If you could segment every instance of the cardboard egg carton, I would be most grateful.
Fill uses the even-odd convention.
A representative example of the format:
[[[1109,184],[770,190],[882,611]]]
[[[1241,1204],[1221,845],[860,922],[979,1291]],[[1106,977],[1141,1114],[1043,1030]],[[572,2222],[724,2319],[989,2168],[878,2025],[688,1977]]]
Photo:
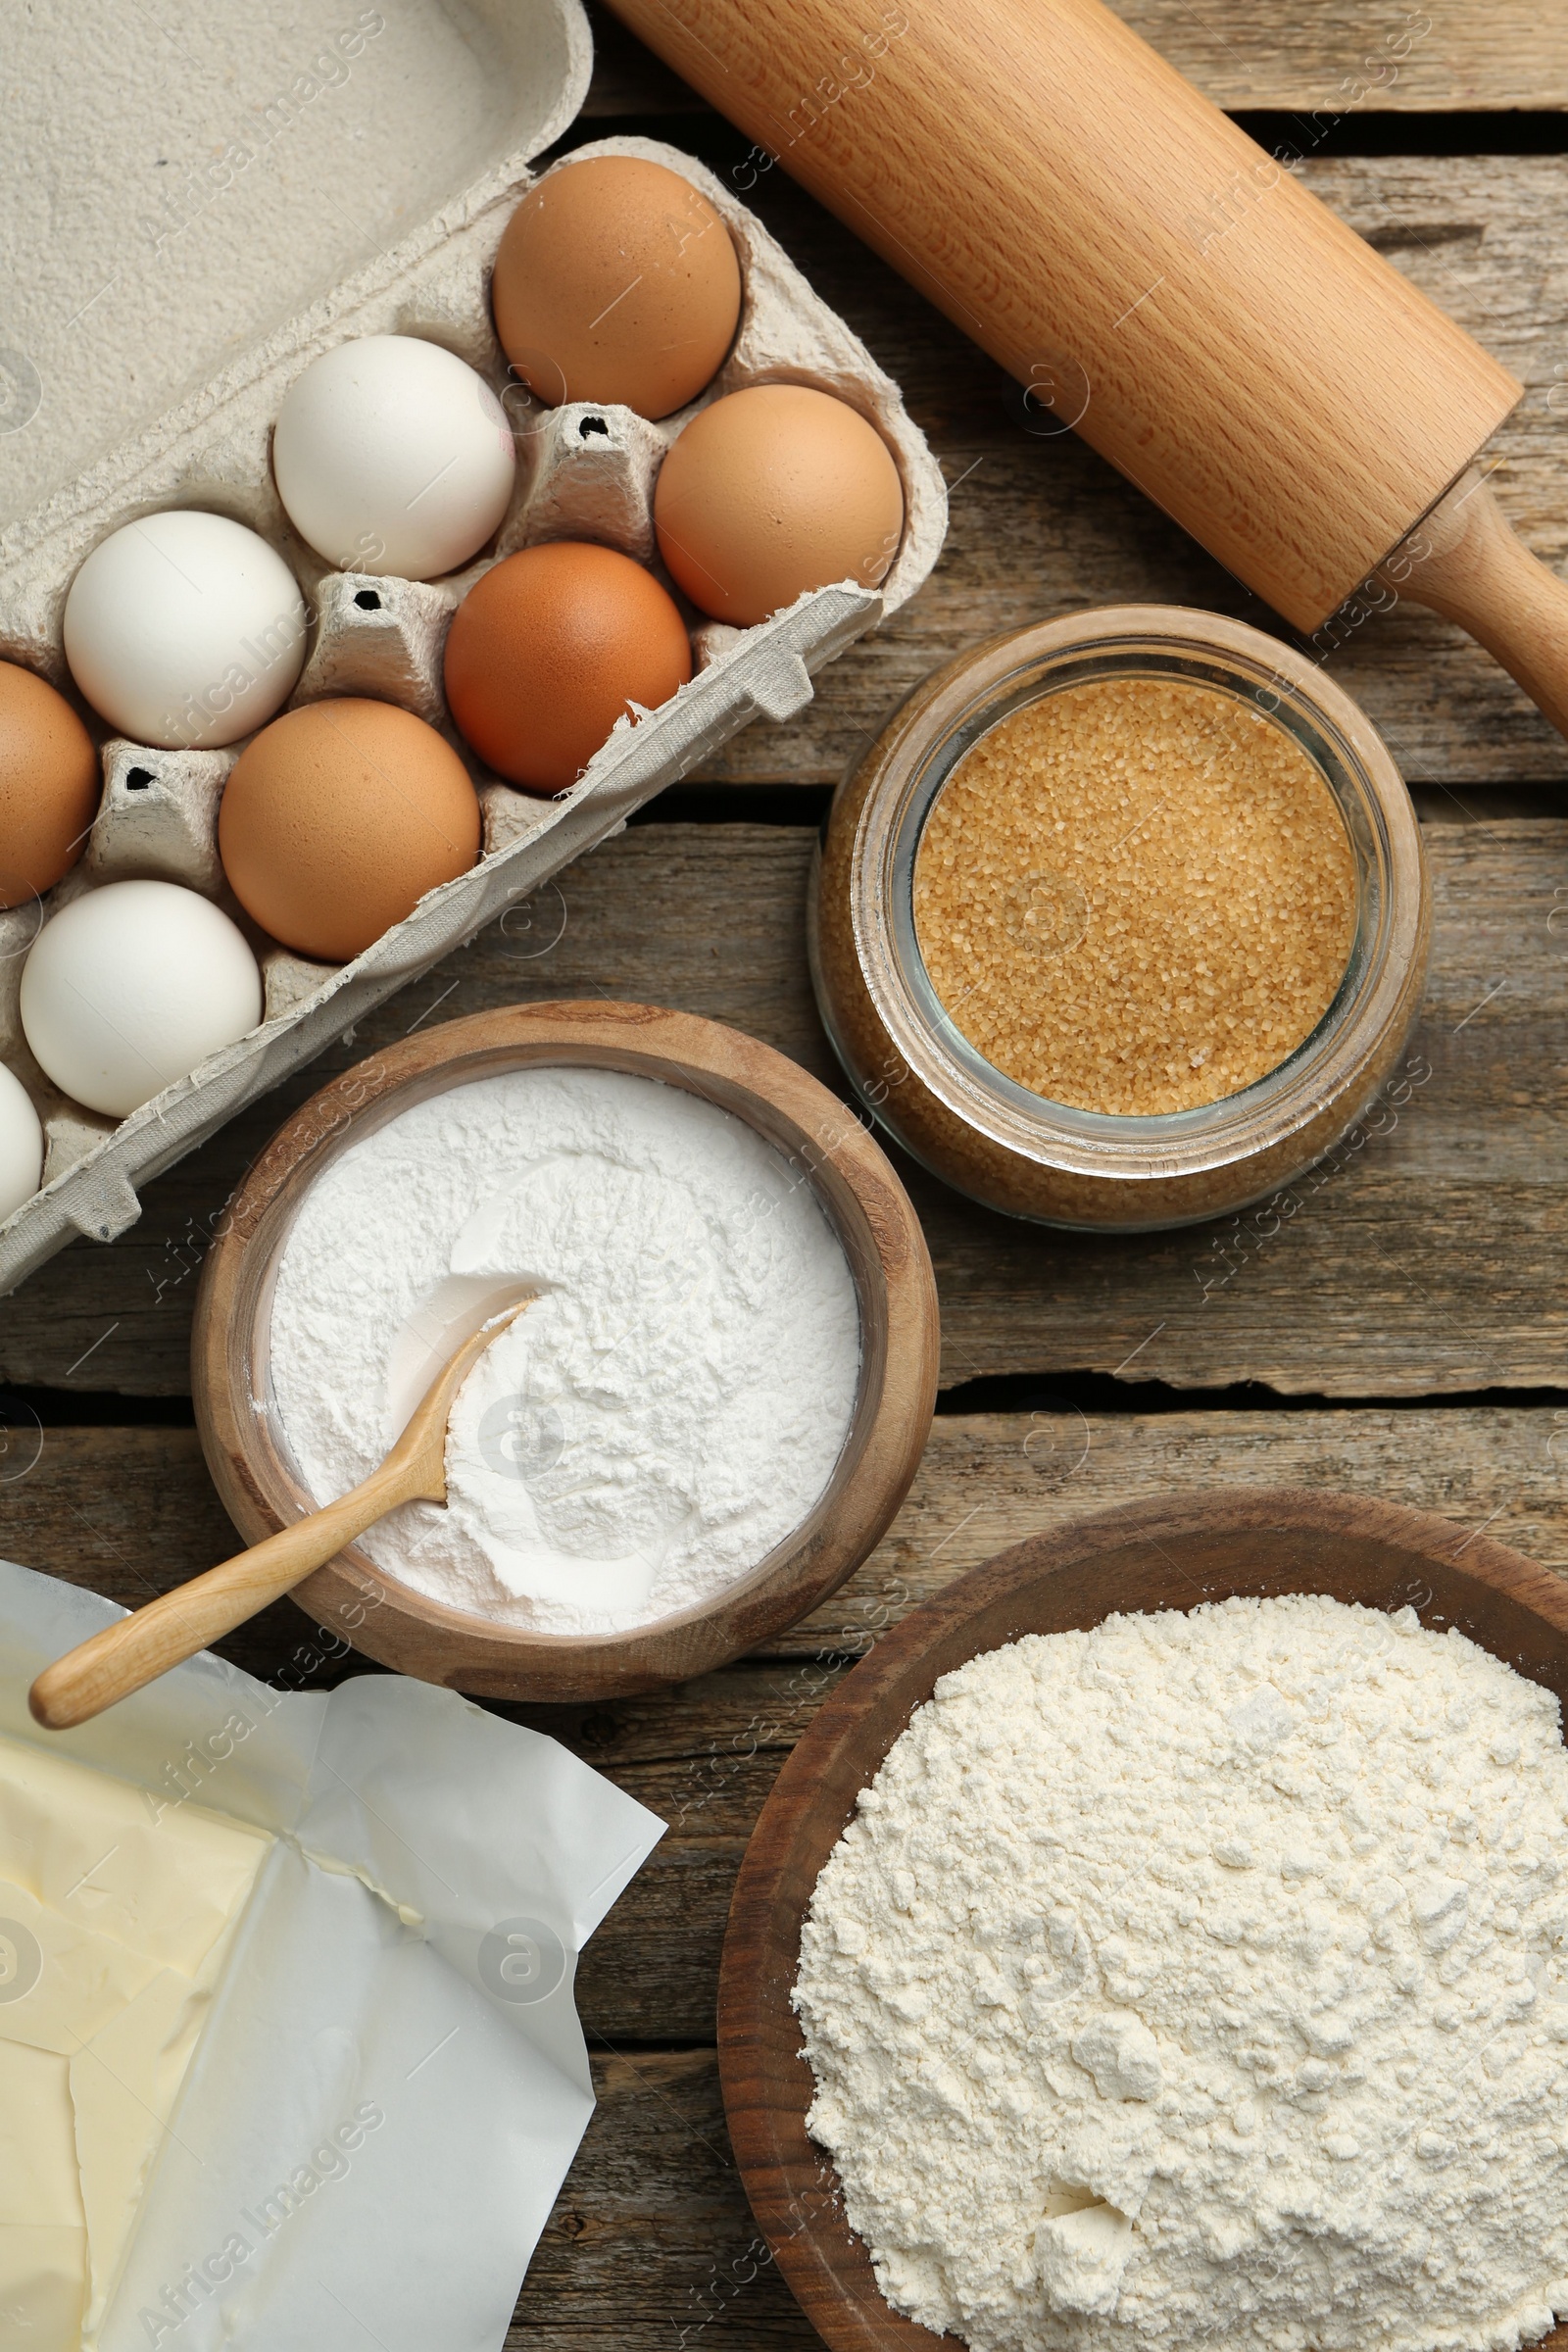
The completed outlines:
[[[308,656],[290,705],[357,693],[397,702],[442,730],[467,762],[482,801],[483,857],[474,869],[427,894],[408,918],[344,966],[314,965],[262,936],[235,906],[216,855],[217,816],[224,783],[243,743],[217,752],[166,751],[115,738],[103,743],[104,801],[79,863],[42,904],[0,915],[0,1054],[34,1095],[48,1141],[44,1188],[0,1227],[0,1292],[8,1291],[75,1235],[110,1241],[139,1216],[139,1189],[383,1001],[623,825],[632,810],[702,762],[752,717],[787,721],[811,699],[811,674],[918,588],[940,550],[947,513],[942,475],[894,384],[729,188],[695,161],[654,140],[611,138],[573,155],[638,155],[669,167],[700,188],[725,220],[741,259],[745,294],[737,340],[717,378],[688,410],[655,424],[617,406],[542,409],[510,377],[491,323],[488,287],[494,254],[515,204],[535,179],[529,161],[562,133],[582,101],[592,56],[578,0],[499,0],[477,11],[527,94],[525,139],[395,242],[216,370],[205,384],[107,452],[0,534],[0,652],[72,691],[61,645],[64,598],[86,554],[122,524],[166,507],[209,509],[255,528],[286,557],[312,609]],[[711,400],[751,384],[780,380],[809,384],[850,402],[878,428],[898,463],[906,508],[901,550],[878,592],[849,582],[810,593],[765,623],[740,630],[692,615],[694,677],[671,702],[634,727],[623,720],[572,789],[554,801],[528,796],[491,777],[454,732],[441,688],[445,632],[461,599],[492,564],[522,547],[565,537],[600,540],[657,570],[651,505],[660,463],[686,422]],[[377,332],[425,336],[460,355],[495,388],[514,419],[518,457],[516,491],[494,546],[462,572],[432,583],[332,571],[289,527],[269,462],[271,426],[286,389],[312,358],[341,341]],[[22,963],[42,919],[87,889],[141,875],[172,880],[213,899],[242,922],[263,965],[264,1023],[117,1124],[70,1102],[49,1085],[26,1051],[16,1009]]]

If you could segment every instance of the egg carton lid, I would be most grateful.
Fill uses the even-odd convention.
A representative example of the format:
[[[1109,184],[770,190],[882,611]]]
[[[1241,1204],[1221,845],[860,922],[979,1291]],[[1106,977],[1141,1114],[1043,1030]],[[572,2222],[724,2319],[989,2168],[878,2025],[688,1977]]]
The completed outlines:
[[[592,75],[592,35],[578,0],[403,0],[394,8],[302,8],[297,0],[248,0],[244,9],[202,9],[182,0],[148,9],[88,0],[77,10],[12,11],[6,26],[7,136],[0,158],[0,193],[7,224],[7,289],[0,354],[0,558],[10,562],[74,514],[92,514],[146,462],[268,368],[279,350],[313,343],[482,214],[578,116]]]

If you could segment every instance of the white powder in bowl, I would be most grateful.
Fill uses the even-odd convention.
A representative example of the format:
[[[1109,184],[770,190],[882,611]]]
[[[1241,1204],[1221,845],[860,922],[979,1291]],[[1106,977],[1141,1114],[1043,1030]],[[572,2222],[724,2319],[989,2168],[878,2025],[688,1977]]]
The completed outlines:
[[[310,1189],[284,1247],[270,1316],[271,1376],[277,1415],[308,1491],[322,1503],[359,1483],[382,1459],[433,1371],[421,1339],[512,1278],[524,1278],[539,1296],[484,1353],[461,1391],[448,1425],[448,1505],[404,1505],[359,1540],[377,1566],[418,1592],[489,1619],[558,1634],[605,1633],[647,1624],[699,1602],[746,1574],[802,1523],[828,1484],[852,1421],[859,1373],[859,1314],[851,1268],[808,1181],[739,1117],[650,1078],[589,1069],[533,1068],[459,1086],[415,1105],[345,1151]]]
[[[817,2088],[808,2127],[835,2158],[848,2211],[896,2308],[985,2352],[1511,2352],[1568,2310],[1568,1771],[1555,1697],[1459,1635],[1320,1597],[1290,1596],[1110,1619],[1093,1631],[1024,1639],[948,1673],[894,1745],[819,1877],[804,1932],[796,2001]]]

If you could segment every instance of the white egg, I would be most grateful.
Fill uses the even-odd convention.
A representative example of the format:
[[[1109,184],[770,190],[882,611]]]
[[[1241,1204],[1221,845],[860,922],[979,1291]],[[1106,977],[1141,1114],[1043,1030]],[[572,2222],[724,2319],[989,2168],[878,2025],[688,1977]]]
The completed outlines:
[[[312,548],[341,569],[427,580],[451,570],[475,555],[502,523],[514,484],[515,461],[512,431],[498,399],[472,368],[438,345],[415,337],[373,336],[342,343],[312,363],[284,395],[273,435],[273,467],[280,498],[294,525]]]
[[[38,1190],[41,1182],[44,1153],[44,1140],[41,1125],[29,1095],[12,1070],[0,1063],[0,1220],[7,1218]]]
[[[248,1034],[263,1018],[263,989],[259,967],[242,933],[222,911],[190,890],[154,879],[104,885],[70,903],[46,924],[30,950],[22,975],[20,1008],[26,1043],[48,1077],[68,1095],[92,1109],[121,1118],[192,1070],[209,1054]]]
[[[298,584],[286,564],[260,535],[224,517],[203,512],[171,510],[125,524],[92,552],[74,577],[64,610],[64,644],[72,674],[86,699],[113,726],[135,742],[172,749],[212,748],[234,742],[270,719],[293,689],[305,658],[307,615]]]

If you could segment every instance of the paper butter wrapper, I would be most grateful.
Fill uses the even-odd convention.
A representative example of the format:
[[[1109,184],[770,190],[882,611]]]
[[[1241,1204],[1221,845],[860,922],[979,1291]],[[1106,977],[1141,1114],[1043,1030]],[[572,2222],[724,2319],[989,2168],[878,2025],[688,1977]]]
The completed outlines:
[[[506,1724],[454,1693],[396,1676],[364,1676],[327,1694],[283,1694],[205,1653],[72,1734],[43,1734],[27,1714],[25,1690],[40,1668],[122,1613],[103,1597],[0,1561],[0,1731],[139,1784],[155,1819],[189,1801],[275,1835],[155,2165],[125,2263],[96,2340],[100,2352],[312,2352],[363,2342],[385,2352],[501,2352],[524,2271],[595,2103],[572,1991],[576,1957],[665,1826],[546,1736]]]

